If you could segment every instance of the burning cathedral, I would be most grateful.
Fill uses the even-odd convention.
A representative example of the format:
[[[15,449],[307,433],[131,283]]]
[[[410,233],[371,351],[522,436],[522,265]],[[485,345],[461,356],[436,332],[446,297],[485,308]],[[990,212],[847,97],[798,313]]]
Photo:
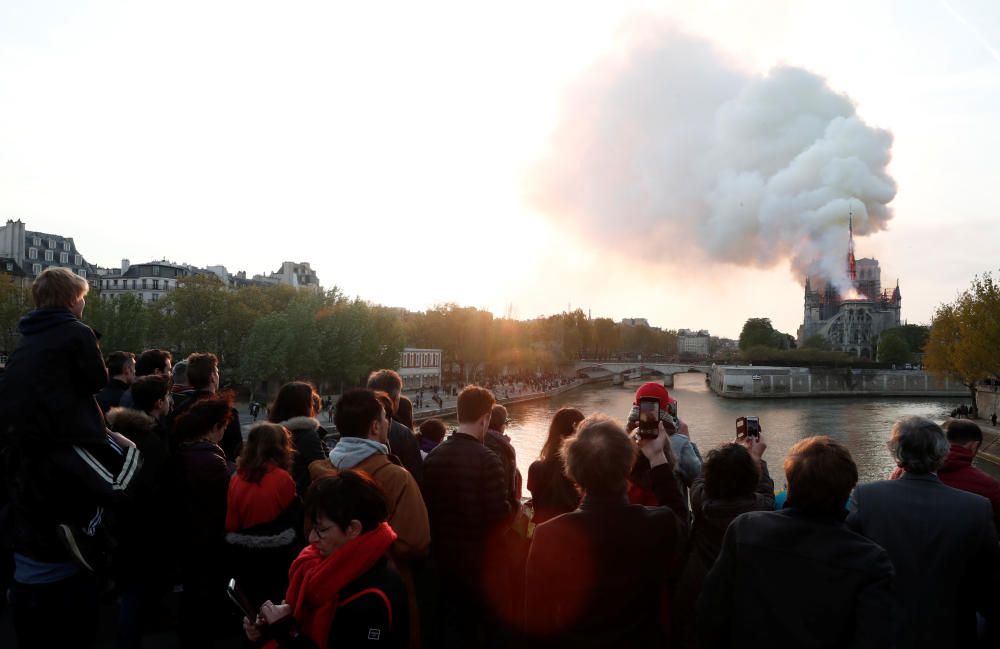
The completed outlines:
[[[881,271],[877,260],[865,258],[855,260],[853,238],[853,221],[849,218],[849,238],[847,258],[847,271],[852,288],[845,297],[828,279],[817,277],[807,278],[805,286],[803,323],[798,330],[798,342],[800,346],[810,337],[817,334],[823,337],[833,350],[846,352],[865,359],[875,358],[881,331],[900,325],[901,296],[898,281],[894,290],[883,289],[881,283]]]

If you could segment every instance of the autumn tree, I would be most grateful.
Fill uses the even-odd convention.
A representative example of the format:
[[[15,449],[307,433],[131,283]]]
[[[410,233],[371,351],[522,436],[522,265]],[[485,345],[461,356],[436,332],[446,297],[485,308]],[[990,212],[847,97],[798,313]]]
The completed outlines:
[[[930,371],[939,376],[948,376],[956,378],[969,388],[975,399],[975,384],[986,378],[1000,379],[1000,287],[990,274],[986,273],[973,279],[971,286],[952,303],[939,306],[934,315],[925,349],[924,363]]]

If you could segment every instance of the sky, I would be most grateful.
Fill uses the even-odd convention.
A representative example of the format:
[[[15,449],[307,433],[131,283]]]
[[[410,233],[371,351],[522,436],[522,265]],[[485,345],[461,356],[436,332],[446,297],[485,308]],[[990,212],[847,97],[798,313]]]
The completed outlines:
[[[998,269],[996,155],[1000,148],[1000,8],[987,0],[662,2],[215,2],[92,2],[0,0],[0,220],[21,219],[32,230],[71,236],[89,262],[108,267],[159,259],[259,273],[276,271],[284,260],[310,262],[324,284],[381,304],[420,310],[448,301],[526,318],[580,308],[596,317],[645,317],[656,327],[706,329],[734,338],[748,317],[770,317],[778,329],[794,334],[802,318],[802,285],[780,253],[755,251],[756,265],[648,249],[641,225],[623,217],[617,237],[594,237],[533,200],[530,187],[562,121],[579,112],[572,90],[623,47],[635,26],[656,25],[706,41],[744,75],[760,77],[778,65],[803,67],[852,100],[865,124],[893,133],[890,174],[897,186],[886,230],[856,239],[857,256],[879,258],[885,286],[900,282],[905,320],[928,324],[937,305],[954,299],[976,274]]]

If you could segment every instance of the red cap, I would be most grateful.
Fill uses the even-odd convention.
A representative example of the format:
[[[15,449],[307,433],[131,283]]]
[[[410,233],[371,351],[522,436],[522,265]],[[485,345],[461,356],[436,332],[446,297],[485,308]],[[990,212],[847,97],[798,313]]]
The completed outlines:
[[[667,410],[671,399],[667,390],[661,383],[653,382],[647,382],[638,388],[635,394],[634,405],[638,405],[641,398],[647,397],[659,399],[660,410]]]

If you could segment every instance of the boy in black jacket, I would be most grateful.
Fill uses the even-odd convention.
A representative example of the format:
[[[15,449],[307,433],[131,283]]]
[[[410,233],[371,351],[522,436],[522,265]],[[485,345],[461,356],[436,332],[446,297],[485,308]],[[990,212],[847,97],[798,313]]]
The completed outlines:
[[[109,508],[122,501],[140,465],[135,445],[122,436],[108,431],[94,394],[107,383],[107,372],[94,331],[80,321],[89,284],[67,269],[52,267],[42,272],[31,287],[36,308],[18,323],[22,336],[0,380],[0,444],[10,501],[0,530],[8,547],[13,550],[15,570],[10,597],[19,646],[90,646],[96,633],[97,587],[93,572],[98,566],[90,549],[105,532]]]

